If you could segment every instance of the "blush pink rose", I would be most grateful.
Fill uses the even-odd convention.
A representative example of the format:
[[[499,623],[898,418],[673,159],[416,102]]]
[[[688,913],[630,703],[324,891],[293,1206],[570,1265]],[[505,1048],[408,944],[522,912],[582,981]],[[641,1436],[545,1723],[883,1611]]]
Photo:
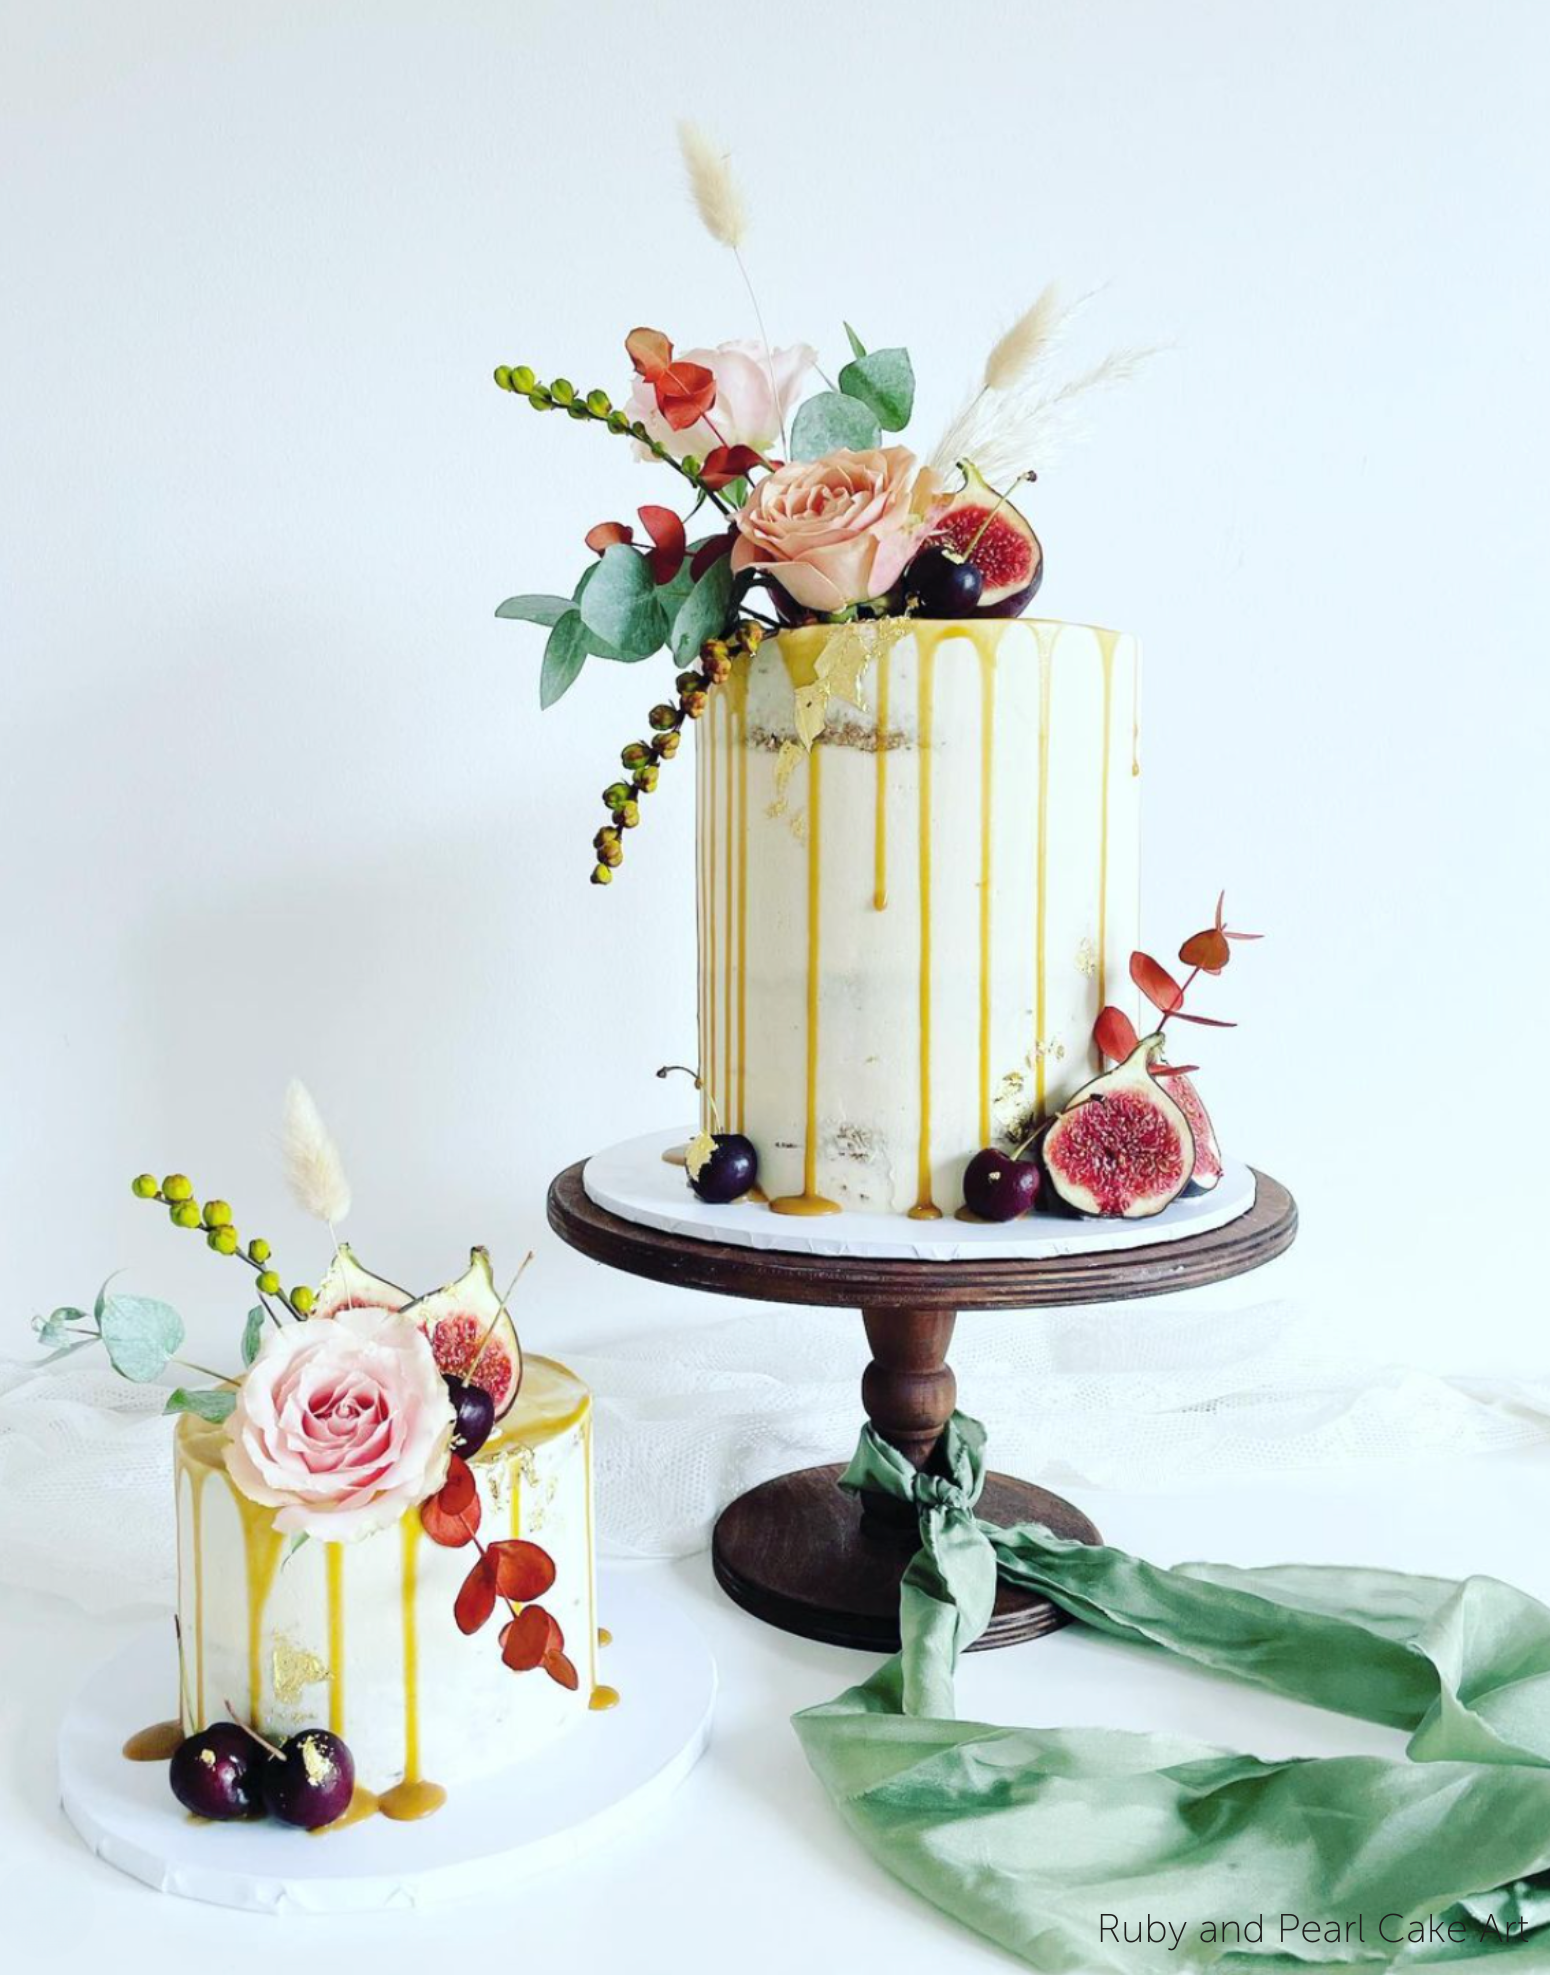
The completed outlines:
[[[306,1532],[328,1541],[352,1540],[388,1526],[440,1487],[448,1468],[455,1412],[425,1335],[396,1313],[358,1307],[341,1311],[333,1320],[311,1320],[272,1330],[238,1390],[235,1409],[226,1422],[228,1471],[235,1485],[253,1501],[276,1508],[275,1528],[284,1533]]]
[[[763,343],[736,339],[713,349],[687,349],[676,353],[674,359],[707,367],[716,379],[717,395],[710,412],[715,430],[703,420],[675,433],[658,410],[651,385],[637,376],[625,410],[676,458],[703,457],[724,442],[727,446],[746,445],[763,454],[779,446],[782,426],[801,394],[818,353],[806,343],[766,352]]]
[[[893,587],[931,523],[937,506],[937,479],[930,469],[916,470],[915,456],[905,447],[860,451],[839,450],[813,461],[789,463],[760,481],[735,520],[739,535],[731,554],[732,571],[757,570],[773,577],[800,606],[816,612],[832,613],[858,602],[882,596]]]

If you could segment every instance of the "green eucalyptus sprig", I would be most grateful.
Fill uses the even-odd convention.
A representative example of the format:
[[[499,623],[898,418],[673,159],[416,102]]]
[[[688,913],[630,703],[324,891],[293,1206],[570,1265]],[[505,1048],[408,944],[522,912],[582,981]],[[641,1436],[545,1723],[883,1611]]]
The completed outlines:
[[[278,1323],[266,1299],[275,1299],[297,1322],[305,1319],[315,1304],[315,1291],[303,1285],[285,1292],[279,1274],[270,1266],[271,1250],[267,1240],[256,1236],[243,1245],[228,1203],[216,1198],[201,1205],[196,1201],[191,1181],[183,1174],[169,1174],[159,1182],[153,1174],[142,1173],[131,1183],[135,1197],[167,1206],[174,1225],[187,1230],[205,1232],[208,1247],[218,1254],[236,1257],[256,1273],[258,1290],[272,1321]]]
[[[598,388],[581,394],[568,379],[561,377],[544,384],[528,365],[500,366],[493,371],[497,388],[524,399],[538,411],[563,410],[571,419],[600,423],[616,435],[629,437],[647,448],[653,456],[674,469],[692,485],[702,500],[708,500],[728,516],[733,512],[721,493],[702,478],[693,460],[677,458],[647,430],[644,424],[613,404],[607,393]]]
[[[89,1310],[67,1305],[34,1319],[34,1333],[50,1353],[41,1363],[50,1364],[97,1343],[103,1347],[115,1372],[133,1383],[153,1383],[170,1362],[217,1381],[226,1390],[192,1391],[179,1387],[168,1396],[164,1412],[190,1411],[217,1421],[232,1410],[232,1377],[179,1356],[186,1329],[176,1310],[156,1298],[109,1293],[110,1278],[102,1286]],[[257,1351],[266,1312],[261,1307],[250,1313],[243,1341],[244,1364],[250,1364]]]

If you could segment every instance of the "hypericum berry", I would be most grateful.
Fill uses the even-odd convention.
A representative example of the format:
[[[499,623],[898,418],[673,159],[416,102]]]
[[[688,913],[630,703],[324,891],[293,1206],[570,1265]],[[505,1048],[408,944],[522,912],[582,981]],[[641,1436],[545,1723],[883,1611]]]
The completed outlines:
[[[649,724],[655,732],[664,732],[677,728],[680,721],[679,710],[665,703],[660,703],[652,708],[648,716]]]
[[[264,1238],[253,1238],[248,1244],[247,1252],[250,1258],[256,1263],[263,1264],[269,1260],[271,1253],[270,1244]]]
[[[207,1244],[216,1252],[227,1256],[235,1254],[239,1243],[236,1229],[229,1226],[222,1226],[211,1229],[207,1232]]]
[[[204,1203],[202,1215],[205,1226],[213,1229],[230,1225],[233,1217],[229,1203],[221,1200],[215,1200]]]
[[[281,1283],[278,1274],[271,1270],[266,1269],[260,1272],[257,1278],[257,1287],[260,1293],[271,1296],[279,1295],[281,1288]]]
[[[632,773],[648,762],[652,757],[652,746],[643,742],[633,742],[622,748],[620,757],[622,766]]]
[[[696,670],[686,670],[679,673],[675,680],[675,689],[681,694],[696,690],[703,686],[703,676]]]
[[[354,1791],[355,1767],[352,1754],[342,1738],[323,1728],[306,1728],[288,1737],[278,1756],[268,1758],[261,1771],[264,1803],[272,1815],[283,1821],[307,1829],[317,1829],[345,1815]]]
[[[191,1200],[193,1196],[193,1185],[186,1175],[172,1174],[163,1179],[160,1190],[167,1201],[173,1203],[179,1203]]]
[[[660,735],[653,744],[655,753],[662,759],[671,759],[675,757],[680,747],[682,737],[676,729]]]
[[[612,870],[603,864],[599,863],[594,868],[590,880],[593,884],[602,885],[611,884],[613,875]]]
[[[494,1400],[492,1394],[482,1386],[468,1382],[447,1373],[445,1383],[454,1408],[455,1421],[452,1445],[453,1451],[467,1458],[478,1452],[487,1441],[494,1425]]]
[[[575,397],[575,388],[571,381],[563,377],[557,377],[551,381],[549,388],[550,395],[555,403],[563,406],[571,404]]]
[[[631,829],[637,827],[640,819],[639,807],[635,799],[629,798],[615,811],[616,819],[622,828]]]
[[[617,868],[623,861],[623,847],[617,831],[613,831],[610,840],[595,844],[598,862],[611,870]],[[605,833],[599,832],[600,837]]]
[[[160,1190],[159,1182],[153,1174],[143,1173],[135,1178],[132,1183],[132,1190],[136,1197],[144,1199],[155,1198]]]
[[[598,418],[607,418],[612,408],[608,394],[600,388],[589,391],[586,398],[586,408],[591,415]]]
[[[707,709],[709,701],[707,691],[697,690],[684,695],[682,703],[684,713],[691,719],[698,720]]]
[[[510,375],[511,379],[511,387],[516,393],[527,394],[533,390],[537,381],[534,371],[528,365],[520,365],[512,368]]]
[[[264,1751],[239,1725],[222,1721],[184,1740],[173,1754],[169,1767],[169,1784],[176,1799],[193,1815],[215,1821],[230,1821],[261,1816],[263,1811],[261,1768],[267,1759]]]
[[[616,782],[609,785],[602,793],[602,805],[611,812],[617,813],[631,797],[630,786],[622,782]]]
[[[637,792],[654,792],[658,785],[659,770],[655,764],[647,764],[637,771],[636,784]]]
[[[315,1292],[305,1285],[294,1288],[291,1292],[289,1300],[295,1309],[303,1315],[309,1314],[315,1306]]]
[[[185,1229],[199,1229],[202,1225],[199,1207],[191,1200],[182,1200],[174,1203],[170,1208],[170,1217],[174,1224]]]
[[[609,431],[619,436],[626,433],[630,430],[630,422],[626,413],[616,408],[607,414],[607,423]]]

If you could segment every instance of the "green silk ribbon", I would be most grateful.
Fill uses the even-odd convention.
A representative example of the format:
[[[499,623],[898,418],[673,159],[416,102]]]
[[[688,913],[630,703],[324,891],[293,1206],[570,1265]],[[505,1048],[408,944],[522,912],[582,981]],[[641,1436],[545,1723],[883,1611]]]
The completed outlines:
[[[807,1758],[836,1806],[877,1862],[944,1911],[1046,1972],[1214,1968],[1266,1974],[1353,1966],[1550,1966],[1550,1609],[1501,1581],[1479,1576],[1456,1582],[1381,1570],[1293,1565],[1251,1569],[1199,1562],[1163,1569],[1113,1548],[1060,1538],[1035,1523],[1002,1530],[974,1514],[984,1477],[984,1428],[955,1414],[934,1463],[942,1472],[920,1473],[868,1426],[841,1484],[915,1505],[922,1539],[901,1586],[901,1651],[859,1686],[794,1718]],[[1407,1731],[1406,1760],[1359,1756],[1265,1760],[1166,1735],[1112,1730],[1001,1727],[954,1718],[955,1661],[988,1624],[998,1578],[1039,1591],[1095,1629],[1323,1708]]]

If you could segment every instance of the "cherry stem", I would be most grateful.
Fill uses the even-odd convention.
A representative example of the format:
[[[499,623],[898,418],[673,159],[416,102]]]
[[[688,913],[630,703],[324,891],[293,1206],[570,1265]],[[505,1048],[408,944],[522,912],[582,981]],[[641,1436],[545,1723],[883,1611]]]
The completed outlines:
[[[255,1727],[244,1721],[229,1699],[225,1698],[223,1703],[232,1722],[246,1733],[276,1760],[283,1760],[284,1752],[260,1733]]]
[[[1028,1135],[1010,1151],[1009,1157],[1015,1160],[1021,1159],[1030,1146],[1051,1127],[1056,1120],[1052,1117],[1040,1121]]]
[[[494,1330],[502,1315],[506,1314],[509,1301],[528,1266],[534,1260],[534,1252],[529,1250],[513,1277],[480,1341],[479,1345],[469,1365],[466,1379],[471,1380],[493,1336]]]

